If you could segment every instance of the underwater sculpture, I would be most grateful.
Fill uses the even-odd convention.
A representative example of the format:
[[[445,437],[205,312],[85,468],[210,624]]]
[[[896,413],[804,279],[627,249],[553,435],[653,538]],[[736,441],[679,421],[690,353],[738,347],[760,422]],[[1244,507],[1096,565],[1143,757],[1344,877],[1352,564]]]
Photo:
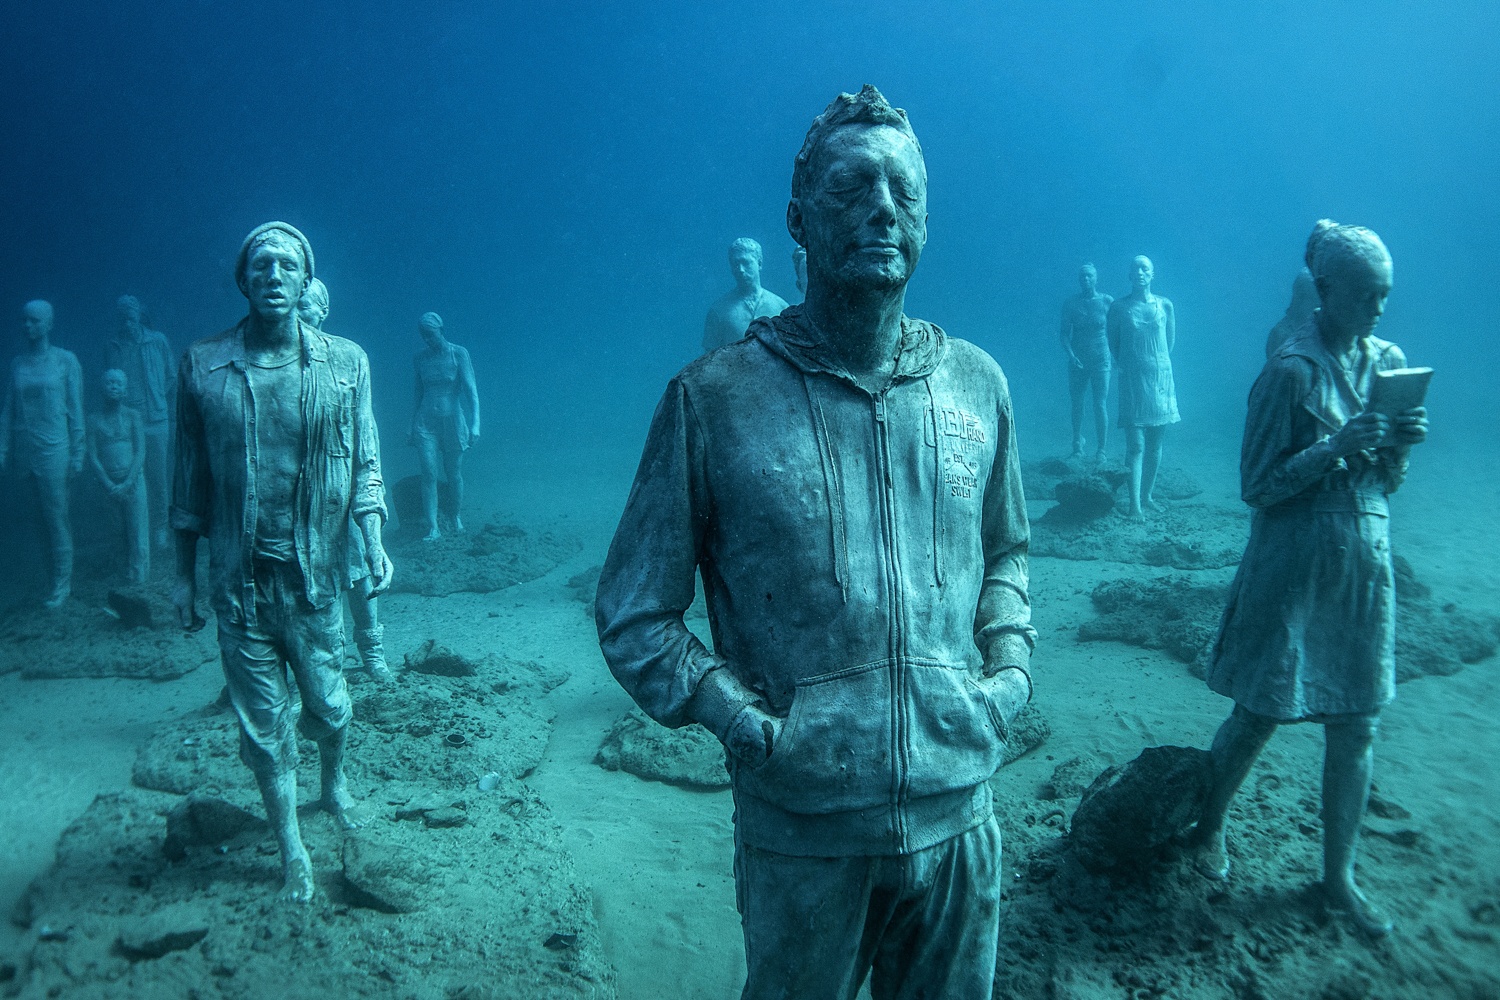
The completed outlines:
[[[1151,292],[1155,266],[1144,255],[1134,257],[1130,271],[1132,292],[1108,306],[1107,337],[1116,368],[1120,410],[1119,425],[1126,434],[1127,463],[1130,474],[1130,514],[1141,518],[1144,509],[1157,507],[1152,495],[1162,453],[1165,428],[1179,421],[1170,355],[1176,340],[1175,311],[1171,300]]]
[[[653,419],[637,475],[600,579],[595,608],[602,650],[614,676],[648,714],[670,728],[699,721],[725,744],[735,800],[735,876],[749,971],[744,998],[853,996],[873,967],[875,996],[989,996],[995,971],[1000,893],[1000,836],[987,781],[1002,764],[1008,726],[1031,696],[1028,530],[1008,385],[998,365],[983,351],[903,312],[905,288],[926,243],[927,181],[922,151],[905,115],[868,85],[856,96],[842,93],[814,121],[794,165],[787,229],[809,251],[807,303],[752,323],[748,337],[693,363],[671,381]],[[716,650],[710,652],[683,623],[695,593],[694,572],[701,572]]]
[[[799,294],[805,298],[807,286],[807,255],[805,247],[797,246],[793,251],[792,256],[795,278],[795,283]]]
[[[102,408],[89,416],[87,423],[87,458],[93,471],[123,527],[129,581],[134,584],[144,584],[149,576],[151,546],[150,523],[143,467],[146,459],[146,435],[139,411],[124,404],[129,392],[126,372],[110,368],[103,375],[101,381]]]
[[[1230,591],[1206,678],[1211,689],[1235,700],[1235,708],[1212,742],[1214,784],[1198,830],[1195,864],[1203,874],[1223,880],[1230,873],[1224,826],[1229,801],[1278,725],[1308,720],[1324,724],[1326,742],[1323,779],[1324,895],[1331,910],[1347,912],[1364,931],[1378,936],[1391,930],[1391,919],[1365,897],[1355,883],[1354,862],[1360,824],[1367,804],[1379,712],[1394,696],[1394,582],[1389,540],[1387,495],[1399,488],[1407,473],[1409,450],[1427,436],[1426,409],[1417,406],[1390,417],[1366,409],[1376,372],[1405,367],[1401,349],[1373,335],[1394,279],[1390,255],[1375,232],[1320,220],[1309,242],[1308,259],[1322,306],[1270,357],[1251,391],[1241,460],[1242,494],[1254,510],[1250,539]]]
[[[1318,305],[1317,289],[1311,274],[1309,264],[1300,269],[1294,280],[1291,298],[1283,316],[1273,327],[1268,335],[1266,347],[1266,358],[1272,357],[1280,347],[1298,328],[1306,322]],[[1312,252],[1309,246],[1308,255]]]
[[[1072,457],[1082,457],[1084,448],[1083,421],[1086,394],[1092,393],[1092,406],[1096,438],[1095,459],[1102,460],[1105,456],[1108,430],[1107,398],[1110,379],[1111,353],[1106,331],[1106,321],[1113,297],[1097,291],[1097,270],[1091,262],[1081,266],[1078,277],[1081,290],[1065,302],[1062,309],[1060,339],[1068,361],[1068,383],[1071,403]]]
[[[777,315],[788,306],[787,302],[761,285],[763,250],[758,242],[749,238],[738,238],[730,246],[727,259],[736,285],[712,305],[705,319],[702,346],[705,353],[742,339],[752,321],[760,317]]]
[[[418,451],[421,472],[423,512],[428,528],[423,540],[435,541],[443,534],[439,523],[438,486],[440,479],[448,484],[451,511],[443,511],[453,531],[464,531],[460,514],[463,498],[462,455],[480,436],[479,396],[468,350],[445,339],[442,318],[434,311],[421,315],[417,329],[426,346],[414,356],[415,393],[409,441]]]
[[[349,529],[347,606],[352,620],[354,641],[362,665],[376,680],[385,681],[393,677],[385,659],[383,645],[384,628],[379,619],[379,597],[374,593],[371,571],[366,555],[362,531],[350,515]],[[312,277],[298,304],[297,315],[304,325],[320,333],[330,311],[329,293],[322,279]]]
[[[177,578],[172,597],[184,627],[202,627],[196,611],[196,556],[199,536],[209,539],[211,592],[229,700],[241,724],[240,755],[253,772],[280,848],[285,877],[282,899],[306,903],[314,892],[310,859],[300,837],[296,807],[297,730],[318,745],[321,764],[321,806],[346,828],[354,826],[342,761],[352,709],[342,670],[344,636],[341,594],[348,581],[349,519],[360,526],[375,594],[388,588],[393,570],[381,540],[386,513],[367,357],[355,343],[319,332],[298,320],[297,305],[314,274],[314,256],[305,236],[287,223],[271,222],[254,229],[239,250],[234,276],[249,305],[248,315],[232,328],[191,345],[180,366],[172,522],[177,535]]]
[[[14,471],[27,481],[34,492],[50,550],[52,581],[44,606],[54,609],[62,606],[70,595],[74,551],[69,511],[69,479],[82,470],[86,427],[82,403],[81,368],[75,354],[50,343],[55,313],[50,303],[35,299],[23,306],[23,326],[29,344],[26,350],[12,359],[4,404],[0,411],[0,470]]]
[[[118,331],[106,345],[106,365],[125,373],[127,389],[125,404],[140,415],[146,435],[146,455],[144,469],[152,544],[161,549],[171,544],[168,522],[171,429],[170,423],[175,411],[176,359],[164,334],[143,326],[141,302],[133,295],[123,295],[117,301]]]

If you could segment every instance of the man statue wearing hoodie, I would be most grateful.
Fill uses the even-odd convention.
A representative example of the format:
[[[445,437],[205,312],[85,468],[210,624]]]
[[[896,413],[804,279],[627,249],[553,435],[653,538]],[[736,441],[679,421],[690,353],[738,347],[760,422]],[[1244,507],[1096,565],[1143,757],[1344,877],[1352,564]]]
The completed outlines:
[[[983,351],[903,312],[904,290],[926,242],[926,171],[921,149],[905,115],[868,85],[857,95],[842,94],[815,120],[794,163],[788,231],[809,253],[806,303],[752,324],[747,338],[697,360],[672,380],[655,413],[635,482],[602,573],[596,608],[602,650],[615,677],[648,713],[668,727],[701,722],[725,744],[735,800],[735,876],[748,968],[745,998],[853,996],[868,975],[878,997],[989,996],[995,968],[1000,890],[1000,839],[987,781],[1000,766],[1008,724],[1030,697],[1029,659],[1033,642],[1027,587],[1027,525],[1008,385],[998,365]],[[697,571],[702,575],[714,645],[711,652],[684,625]]]
[[[177,578],[172,597],[185,628],[202,627],[196,610],[198,537],[209,540],[209,575],[227,691],[240,725],[240,754],[257,781],[283,864],[283,900],[306,904],[315,891],[310,857],[300,837],[297,809],[297,730],[319,747],[322,807],[345,829],[355,826],[342,762],[352,708],[342,671],[344,637],[341,592],[349,585],[348,550],[351,518],[362,533],[373,595],[386,591],[393,571],[381,540],[386,513],[367,357],[360,347],[299,320],[298,304],[314,277],[314,255],[304,234],[286,223],[272,221],[253,230],[239,250],[235,275],[250,310],[234,327],[189,347],[178,373],[175,463],[171,517],[177,540]]]

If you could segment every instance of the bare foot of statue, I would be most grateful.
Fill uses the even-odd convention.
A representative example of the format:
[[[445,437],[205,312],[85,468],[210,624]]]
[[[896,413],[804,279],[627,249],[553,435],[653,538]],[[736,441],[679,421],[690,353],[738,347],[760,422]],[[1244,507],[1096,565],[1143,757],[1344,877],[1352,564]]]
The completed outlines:
[[[1148,496],[1144,500],[1142,505],[1144,509],[1157,513],[1165,511],[1165,506],[1161,503]]]
[[[1360,931],[1372,938],[1380,938],[1390,934],[1394,926],[1392,918],[1381,908],[1367,898],[1357,886],[1350,884],[1336,886],[1325,882],[1323,886],[1325,906],[1329,914],[1347,919]]]
[[[443,536],[439,528],[433,526],[426,535],[424,535],[422,541],[430,543],[438,540]]]
[[[1098,464],[1104,464],[1107,460],[1107,454],[1104,448],[1100,448],[1093,454],[1093,461]]]
[[[456,514],[453,519],[453,529],[455,533],[462,534],[465,530],[463,523],[459,517]]]
[[[55,587],[49,596],[43,603],[44,607],[49,610],[55,610],[61,608],[67,601],[71,593],[70,585],[62,584]]]
[[[303,905],[310,903],[315,892],[315,887],[310,860],[305,853],[288,860],[284,866],[284,884],[278,896],[278,900],[284,903]]]
[[[1228,881],[1231,866],[1224,837],[1221,831],[1217,836],[1211,835],[1199,838],[1193,846],[1192,864],[1195,871],[1202,876],[1212,881]]]
[[[1132,503],[1129,512],[1127,516],[1133,520],[1144,520],[1144,513],[1140,504]]]
[[[318,807],[331,815],[341,830],[350,831],[358,829],[364,825],[353,813],[355,803],[341,779],[331,787],[325,787],[323,793],[318,802]]]
[[[1084,450],[1081,444],[1079,445],[1075,445],[1070,455],[1070,459],[1082,459],[1084,454]]]

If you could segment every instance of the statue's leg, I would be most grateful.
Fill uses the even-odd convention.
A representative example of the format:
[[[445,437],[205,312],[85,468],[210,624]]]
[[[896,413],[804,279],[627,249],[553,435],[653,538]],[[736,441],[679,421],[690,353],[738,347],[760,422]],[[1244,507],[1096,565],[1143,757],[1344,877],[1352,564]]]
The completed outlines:
[[[150,569],[151,541],[147,490],[144,478],[138,478],[134,486],[121,500],[123,509],[128,559],[128,578],[132,584],[144,584],[149,577]]]
[[[1142,486],[1144,435],[1144,428],[1133,426],[1125,428],[1127,446],[1126,455],[1130,478],[1130,515],[1136,519],[1142,516]]]
[[[168,548],[172,542],[168,525],[168,481],[170,473],[170,427],[164,422],[156,427],[148,427],[145,434],[146,450],[144,468],[149,520],[152,543],[158,548]]]
[[[456,532],[462,532],[464,528],[460,516],[463,504],[464,488],[462,474],[463,451],[456,448],[444,453],[445,475],[450,490],[449,497],[453,527]]]
[[[1230,866],[1225,835],[1227,811],[1230,803],[1257,758],[1275,731],[1278,722],[1237,705],[1216,734],[1211,748],[1212,784],[1194,835],[1194,868],[1207,877],[1220,880],[1228,878]]]
[[[288,598],[286,637],[288,663],[301,696],[302,707],[300,729],[305,737],[317,743],[320,753],[321,777],[320,807],[329,812],[343,829],[353,829],[361,825],[349,814],[354,802],[348,791],[343,763],[348,724],[352,718],[352,706],[342,669],[343,633],[343,601],[335,600],[323,609],[313,609],[299,593],[294,607]]]
[[[1388,934],[1394,926],[1391,918],[1365,897],[1355,883],[1355,859],[1360,827],[1367,805],[1372,779],[1374,738],[1378,730],[1378,715],[1344,717],[1325,725],[1325,757],[1323,778],[1324,866],[1324,889],[1329,909],[1348,914],[1362,931],[1377,937]]]
[[[1094,371],[1092,379],[1092,399],[1096,440],[1095,459],[1102,461],[1106,455],[1108,426],[1107,402],[1110,371],[1108,365]]]
[[[419,457],[423,511],[428,530],[423,540],[433,541],[441,537],[438,519],[438,483],[440,472],[440,461],[438,453],[437,442],[429,435],[420,433],[416,436]]]
[[[296,808],[297,745],[295,735],[296,699],[287,682],[285,657],[275,634],[280,624],[277,606],[264,595],[276,593],[276,581],[263,580],[265,563],[256,564],[256,624],[233,623],[221,615],[218,632],[228,699],[240,723],[240,755],[255,776],[271,827],[280,848],[284,877],[281,899],[307,903],[314,891],[310,858],[301,840]]]
[[[1144,446],[1143,450],[1140,495],[1142,506],[1153,509],[1161,509],[1152,496],[1162,455],[1165,426],[1144,427]]]
[[[65,464],[55,469],[49,469],[36,475],[42,516],[46,531],[52,560],[52,587],[44,603],[49,608],[60,608],[70,595],[73,560],[73,546],[69,517],[68,478]]]
[[[383,626],[378,620],[378,598],[370,596],[374,585],[367,575],[352,585],[348,595],[348,604],[353,624],[354,639],[363,665],[377,681],[389,680],[393,677],[384,657],[383,644]]]
[[[1083,421],[1085,398],[1089,382],[1087,370],[1075,367],[1070,363],[1068,374],[1068,384],[1070,396],[1072,436],[1072,457],[1082,457],[1084,447]]]

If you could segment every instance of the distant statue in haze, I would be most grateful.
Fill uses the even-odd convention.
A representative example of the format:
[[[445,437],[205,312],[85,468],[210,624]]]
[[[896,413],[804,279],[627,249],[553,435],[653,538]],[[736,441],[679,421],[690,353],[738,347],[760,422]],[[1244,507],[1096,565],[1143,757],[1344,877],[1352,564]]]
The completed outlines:
[[[146,583],[150,571],[151,537],[146,487],[143,469],[146,458],[146,439],[143,422],[137,410],[124,403],[129,394],[128,377],[122,370],[108,369],[101,378],[102,408],[90,415],[87,422],[87,459],[122,527],[127,557],[127,579],[134,584]]]
[[[804,247],[796,246],[792,253],[792,259],[794,270],[796,287],[800,296],[805,297],[808,283],[807,270],[807,252]]]
[[[468,350],[445,339],[442,318],[435,312],[426,312],[419,320],[418,329],[426,347],[414,356],[415,394],[409,442],[419,451],[423,509],[427,530],[423,540],[434,541],[443,535],[439,520],[438,487],[440,479],[449,485],[448,498],[451,510],[441,512],[449,528],[460,533],[464,530],[460,515],[463,500],[462,455],[480,437],[480,408],[475,377]]]
[[[1294,280],[1291,299],[1283,316],[1269,332],[1266,347],[1267,358],[1273,357],[1285,341],[1311,317],[1318,304],[1317,289],[1308,265],[1300,269]]]
[[[375,680],[384,681],[393,679],[383,652],[383,626],[380,622],[377,597],[367,556],[362,531],[351,516],[349,523],[349,588],[346,593],[348,610],[353,621],[353,637],[362,664]],[[313,277],[298,303],[297,315],[305,326],[321,332],[330,310],[329,293],[323,281]]]
[[[82,372],[75,354],[50,343],[55,313],[50,303],[34,299],[23,307],[23,326],[28,343],[26,350],[12,359],[3,407],[0,411],[0,469],[13,469],[33,489],[50,549],[52,582],[44,606],[53,609],[61,607],[70,596],[74,552],[69,513],[69,479],[83,469],[86,427],[82,402]]]
[[[1330,909],[1348,914],[1359,928],[1376,937],[1391,931],[1392,921],[1356,887],[1355,851],[1370,789],[1374,742],[1381,710],[1394,696],[1395,593],[1387,497],[1405,481],[1410,449],[1425,440],[1428,426],[1425,407],[1410,408],[1392,417],[1366,410],[1376,373],[1407,364],[1400,348],[1373,335],[1394,282],[1391,256],[1374,231],[1320,220],[1309,243],[1309,263],[1321,305],[1267,361],[1250,394],[1241,458],[1242,495],[1254,510],[1250,538],[1233,582],[1207,674],[1209,688],[1234,700],[1235,708],[1212,742],[1213,784],[1196,836],[1195,866],[1208,878],[1226,879],[1231,867],[1224,834],[1227,806],[1278,725],[1306,721],[1324,724],[1326,742],[1322,789],[1324,897]]]
[[[283,862],[282,900],[306,904],[315,892],[311,860],[300,836],[297,808],[298,733],[319,746],[322,807],[346,830],[356,827],[343,762],[352,707],[342,669],[344,644],[342,593],[348,582],[349,519],[360,527],[375,594],[388,588],[393,571],[382,542],[386,508],[366,354],[351,341],[322,333],[298,320],[298,305],[314,275],[315,259],[306,237],[288,223],[271,222],[254,229],[241,246],[235,266],[236,283],[248,301],[248,315],[232,328],[191,345],[180,366],[172,518],[177,537],[177,578],[172,597],[183,626],[198,629],[196,567],[199,536],[209,539],[209,573],[228,697],[240,725],[240,755],[255,777]]]
[[[117,300],[118,330],[106,346],[106,365],[125,373],[127,388],[125,404],[140,415],[146,434],[146,456],[144,469],[152,543],[159,548],[166,548],[170,543],[168,523],[171,423],[175,411],[176,359],[164,334],[143,326],[141,302],[134,295],[123,295]]]
[[[1170,299],[1150,292],[1155,270],[1149,257],[1135,256],[1130,271],[1132,290],[1129,296],[1113,301],[1107,312],[1107,338],[1118,376],[1119,424],[1126,434],[1126,452],[1130,478],[1130,514],[1141,518],[1144,509],[1158,507],[1152,496],[1160,462],[1165,428],[1180,421],[1170,355],[1176,340],[1175,311]]]
[[[1068,381],[1071,403],[1072,457],[1082,457],[1084,450],[1083,421],[1085,398],[1091,392],[1096,441],[1095,459],[1101,460],[1105,457],[1108,426],[1107,401],[1111,367],[1111,353],[1106,331],[1106,319],[1114,297],[1097,291],[1097,271],[1093,263],[1086,263],[1079,270],[1080,291],[1065,302],[1062,309],[1060,339],[1068,361]]]
[[[758,241],[748,238],[739,238],[731,244],[728,252],[729,264],[736,286],[714,303],[705,319],[702,347],[705,353],[742,339],[752,321],[760,317],[777,315],[788,306],[788,302],[761,286],[763,251]]]

